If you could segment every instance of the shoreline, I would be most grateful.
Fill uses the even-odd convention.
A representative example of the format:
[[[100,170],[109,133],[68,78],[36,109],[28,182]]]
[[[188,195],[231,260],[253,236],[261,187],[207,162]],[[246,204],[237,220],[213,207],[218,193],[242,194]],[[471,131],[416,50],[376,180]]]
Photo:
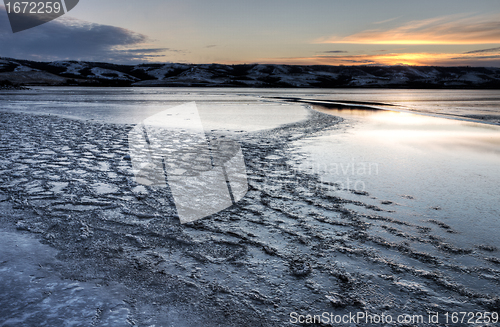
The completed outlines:
[[[317,100],[297,98],[282,98],[278,97],[275,99],[280,99],[288,102],[297,103],[302,103],[321,106],[328,109],[350,109],[373,110],[383,110],[407,113],[432,117],[449,119],[484,124],[498,126],[500,126],[500,115],[483,115],[477,114],[472,116],[480,116],[484,118],[480,119],[475,119],[468,116],[459,115],[448,113],[441,113],[425,112],[416,110],[397,108],[401,106],[387,103],[347,101],[321,100]],[[495,122],[491,122],[486,119],[496,120]]]

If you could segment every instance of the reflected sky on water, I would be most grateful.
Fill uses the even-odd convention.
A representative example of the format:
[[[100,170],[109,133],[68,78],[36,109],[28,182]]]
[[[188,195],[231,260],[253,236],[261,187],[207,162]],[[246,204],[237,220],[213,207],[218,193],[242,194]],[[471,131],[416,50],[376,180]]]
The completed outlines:
[[[376,110],[327,109],[317,106],[317,110],[345,119],[339,129],[295,143],[297,154],[306,154],[307,160],[299,167],[319,174],[325,182],[336,183],[350,189],[363,188],[371,197],[355,195],[344,189],[341,196],[362,201],[369,201],[387,210],[396,211],[388,215],[406,216],[408,220],[417,222],[438,219],[458,230],[459,234],[450,237],[460,244],[472,244],[479,241],[498,246],[498,236],[500,232],[500,127],[459,120],[447,119],[396,111]],[[383,200],[393,202],[388,206],[380,205]],[[373,167],[369,172],[360,168],[364,166]]]

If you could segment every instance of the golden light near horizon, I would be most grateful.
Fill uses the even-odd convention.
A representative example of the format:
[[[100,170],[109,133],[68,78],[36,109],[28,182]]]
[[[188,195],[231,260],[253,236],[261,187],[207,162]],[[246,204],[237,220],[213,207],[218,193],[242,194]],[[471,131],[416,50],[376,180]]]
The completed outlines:
[[[320,55],[308,57],[286,58],[264,58],[259,60],[262,62],[272,64],[307,65],[311,64],[318,65],[388,65],[431,66],[440,66],[438,65],[449,66],[451,62],[457,65],[469,65],[469,61],[474,60],[478,62],[482,62],[484,66],[488,66],[490,62],[496,60],[495,55],[484,58],[479,54],[447,53],[387,53],[383,54],[340,55]]]
[[[471,37],[471,39],[464,39],[460,40],[454,39],[445,39],[444,36],[440,38],[430,35],[419,34],[414,36],[414,39],[407,35],[399,37],[383,38],[379,39],[380,35],[367,37],[362,37],[330,38],[325,40],[321,39],[318,39],[317,43],[328,44],[363,44],[386,45],[465,45],[488,44],[495,44],[500,43],[500,38],[482,38],[475,39]]]
[[[431,65],[438,60],[449,59],[452,57],[456,56],[456,54],[443,54],[421,53],[403,53],[399,54],[391,54],[375,56],[371,59],[385,65],[411,65],[416,66],[427,65]]]

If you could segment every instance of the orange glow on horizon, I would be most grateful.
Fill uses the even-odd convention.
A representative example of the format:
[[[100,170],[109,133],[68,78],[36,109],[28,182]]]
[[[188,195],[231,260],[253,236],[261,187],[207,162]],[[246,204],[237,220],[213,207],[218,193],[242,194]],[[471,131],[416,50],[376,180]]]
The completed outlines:
[[[494,44],[499,43],[500,39],[492,39],[470,40],[442,40],[420,39],[411,39],[405,40],[404,38],[400,39],[395,39],[391,40],[387,39],[375,40],[365,39],[361,40],[359,39],[355,39],[351,40],[347,38],[341,39],[337,39],[333,38],[322,41],[320,40],[316,43],[325,44],[361,44],[384,45],[462,45],[485,44]]]
[[[263,58],[256,61],[260,63],[273,64],[308,65],[344,65],[348,66],[365,65],[386,65],[390,66],[397,65],[424,66],[455,66],[468,65],[472,61],[480,62],[484,66],[488,66],[489,62],[500,61],[500,54],[486,58],[482,58],[480,54],[443,53],[387,53],[389,54],[359,55],[323,55],[308,57],[280,58]],[[232,62],[236,64],[241,62]]]

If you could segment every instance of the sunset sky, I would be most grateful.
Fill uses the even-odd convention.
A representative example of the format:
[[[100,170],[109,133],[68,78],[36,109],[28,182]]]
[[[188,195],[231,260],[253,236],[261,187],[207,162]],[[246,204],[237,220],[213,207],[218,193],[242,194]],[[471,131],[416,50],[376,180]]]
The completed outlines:
[[[81,0],[77,7],[65,16],[41,26],[14,34],[10,28],[4,6],[0,6],[0,56],[46,61],[67,59],[124,63],[152,62],[219,63],[269,63],[292,64],[367,65],[379,64],[390,65],[495,66],[500,68],[500,0],[461,1],[457,0],[410,1],[392,0],[381,1],[373,0],[343,1],[322,0],[310,1],[282,0],[257,0],[247,1],[225,0],[151,0],[143,1],[121,0]]]

